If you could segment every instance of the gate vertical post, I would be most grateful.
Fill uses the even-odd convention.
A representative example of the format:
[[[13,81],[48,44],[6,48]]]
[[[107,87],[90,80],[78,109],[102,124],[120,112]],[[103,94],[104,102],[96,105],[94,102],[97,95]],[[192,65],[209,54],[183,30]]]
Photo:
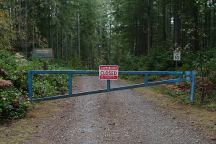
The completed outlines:
[[[111,81],[109,80],[107,80],[107,91],[110,92],[111,88]]]
[[[72,86],[73,88],[72,79],[72,74],[70,72],[68,75],[68,84],[69,96],[72,96]]]
[[[145,74],[144,79],[144,83],[146,87],[148,84],[148,74]]]
[[[192,71],[191,76],[191,88],[190,101],[192,103],[194,103],[195,95],[195,88],[196,76],[196,72],[194,71]]]
[[[28,96],[31,103],[32,103],[32,94],[33,96],[32,87],[32,76],[33,78],[31,71],[29,71],[28,74]]]

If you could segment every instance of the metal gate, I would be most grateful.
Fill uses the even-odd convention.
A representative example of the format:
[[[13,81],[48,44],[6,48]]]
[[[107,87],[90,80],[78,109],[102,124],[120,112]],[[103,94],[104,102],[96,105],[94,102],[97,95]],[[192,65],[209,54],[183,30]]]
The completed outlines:
[[[195,82],[196,72],[194,71],[184,71],[186,72],[180,71],[119,71],[119,75],[140,75],[144,76],[143,83],[126,86],[119,87],[115,88],[112,88],[111,85],[110,80],[107,80],[107,85],[106,89],[97,90],[95,91],[91,91],[79,93],[73,93],[72,89],[73,85],[73,81],[72,76],[75,75],[82,75],[93,74],[95,75],[99,73],[99,71],[89,70],[38,70],[33,70],[28,72],[28,95],[30,102],[37,101],[42,101],[59,99],[72,97],[79,96],[83,96],[101,93],[103,93],[122,90],[138,88],[143,87],[147,87],[159,85],[164,84],[176,84],[182,82],[190,82],[191,86],[189,97],[191,103],[195,102],[194,101],[195,95]],[[42,75],[53,74],[64,74],[68,75],[68,95],[50,96],[42,98],[33,99],[33,89],[32,91],[33,85],[33,75],[38,75],[38,74]],[[176,78],[171,79],[155,81],[151,81],[150,82],[149,77],[153,75],[164,75],[173,76]]]

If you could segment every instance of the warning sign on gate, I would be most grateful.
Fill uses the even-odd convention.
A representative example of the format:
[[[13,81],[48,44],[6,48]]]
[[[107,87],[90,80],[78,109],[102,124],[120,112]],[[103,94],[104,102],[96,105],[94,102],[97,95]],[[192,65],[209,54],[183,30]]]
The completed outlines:
[[[103,65],[99,66],[99,76],[100,80],[118,80],[118,76],[119,66],[117,65]]]

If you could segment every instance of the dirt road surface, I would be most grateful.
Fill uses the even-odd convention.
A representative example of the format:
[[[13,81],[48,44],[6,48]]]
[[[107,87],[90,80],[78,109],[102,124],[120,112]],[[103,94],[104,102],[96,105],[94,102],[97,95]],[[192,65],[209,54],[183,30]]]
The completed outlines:
[[[48,118],[42,118],[36,122],[38,130],[26,141],[23,143],[30,144],[38,144],[42,143],[46,144],[213,144],[214,142],[207,139],[199,130],[192,127],[185,122],[176,118],[173,118],[171,114],[161,109],[152,103],[146,101],[141,93],[130,90],[122,91],[103,94],[65,99],[62,106],[62,111]],[[99,89],[105,87],[107,83],[99,81],[97,77],[88,77],[85,76],[81,77],[77,77],[75,91],[87,91]],[[114,87],[120,85],[120,82],[113,82]]]

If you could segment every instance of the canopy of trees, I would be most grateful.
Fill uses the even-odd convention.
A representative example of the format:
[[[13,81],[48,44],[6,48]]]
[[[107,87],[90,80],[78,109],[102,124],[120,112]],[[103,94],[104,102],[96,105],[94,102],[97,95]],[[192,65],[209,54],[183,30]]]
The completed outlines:
[[[39,48],[52,48],[56,59],[61,60],[69,64],[86,66],[90,68],[96,67],[100,64],[104,64],[113,63],[122,65],[123,68],[128,68],[127,65],[143,58],[148,63],[141,63],[143,69],[167,69],[175,65],[172,61],[172,50],[179,49],[186,54],[181,65],[191,65],[188,54],[205,52],[216,47],[216,39],[215,35],[216,27],[216,5],[214,0],[121,0],[33,0],[0,0],[1,9],[0,14],[1,19],[0,23],[1,31],[1,48],[12,47],[29,57],[32,49]],[[141,66],[129,67],[131,69],[137,69]],[[163,63],[156,64],[158,61],[166,61]],[[157,67],[151,67],[152,63]]]

